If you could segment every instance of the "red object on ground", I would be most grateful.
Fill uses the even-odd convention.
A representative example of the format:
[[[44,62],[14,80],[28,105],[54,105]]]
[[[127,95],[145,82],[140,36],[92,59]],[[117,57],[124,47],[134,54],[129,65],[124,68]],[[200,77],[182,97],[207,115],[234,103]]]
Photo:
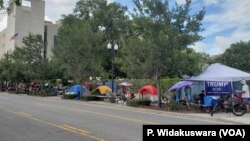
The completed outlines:
[[[143,86],[138,92],[138,94],[146,94],[157,95],[158,93],[157,89],[153,86],[151,85],[145,85],[147,86]]]

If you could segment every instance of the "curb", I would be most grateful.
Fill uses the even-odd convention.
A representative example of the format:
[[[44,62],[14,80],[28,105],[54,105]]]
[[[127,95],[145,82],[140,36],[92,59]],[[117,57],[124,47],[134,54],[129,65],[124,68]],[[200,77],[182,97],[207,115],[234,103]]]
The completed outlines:
[[[170,116],[168,115],[179,117],[183,117],[193,119],[193,118],[197,119],[201,119],[207,121],[213,121],[222,123],[227,124],[246,124],[246,123],[238,121],[234,121],[229,119],[224,119],[220,117],[212,117],[207,113],[201,113],[194,115],[196,113],[180,113],[168,111],[164,111],[160,110],[149,109],[137,107],[129,107],[125,105],[120,105],[108,103],[102,102],[88,102],[88,103],[100,105],[106,105],[118,107],[126,107],[126,109],[139,111],[140,112],[151,113],[163,115],[166,114],[164,115]],[[204,115],[208,115],[209,116],[204,116]]]
[[[182,113],[167,111],[151,109],[148,109],[140,107],[133,107],[127,106],[124,104],[116,104],[100,101],[87,101],[73,100],[61,99],[61,97],[48,97],[48,99],[59,100],[61,101],[62,100],[78,102],[85,102],[91,104],[103,106],[118,107],[124,108],[127,110],[135,111],[139,112],[156,114],[170,116],[174,116],[180,118],[184,117],[182,118],[195,119],[193,118],[205,121],[218,122],[221,124],[250,124],[250,116],[249,119],[249,123],[244,122],[240,121],[235,121],[235,119],[229,119],[227,118],[232,118],[228,115],[232,113],[221,113],[222,114],[227,114],[220,117],[216,117],[216,115],[221,114],[219,113],[217,114],[212,117],[207,113]],[[244,114],[243,116],[245,116]],[[235,117],[237,117],[236,115]],[[239,118],[241,118],[240,116]]]

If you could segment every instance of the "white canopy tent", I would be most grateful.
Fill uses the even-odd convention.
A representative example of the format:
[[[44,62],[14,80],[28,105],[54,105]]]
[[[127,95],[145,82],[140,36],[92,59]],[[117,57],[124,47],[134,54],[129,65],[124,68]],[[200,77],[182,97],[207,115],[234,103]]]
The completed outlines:
[[[239,81],[243,79],[248,80],[250,80],[250,73],[245,72],[231,67],[229,67],[219,63],[214,63],[216,64],[212,64],[203,70],[201,74],[197,76],[193,77],[187,80],[196,81],[228,81],[232,82]]]

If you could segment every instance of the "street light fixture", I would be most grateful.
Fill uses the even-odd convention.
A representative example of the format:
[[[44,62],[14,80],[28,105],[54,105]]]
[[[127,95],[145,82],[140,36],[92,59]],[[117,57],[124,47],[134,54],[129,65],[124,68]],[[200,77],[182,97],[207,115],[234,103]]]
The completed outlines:
[[[115,43],[113,47],[113,51],[112,48],[112,44],[110,43],[107,44],[107,49],[108,49],[110,53],[111,51],[112,59],[111,61],[112,65],[112,75],[111,73],[112,81],[112,91],[114,94],[114,63],[115,59],[114,61],[115,57],[115,56],[117,53],[118,49],[118,45]]]

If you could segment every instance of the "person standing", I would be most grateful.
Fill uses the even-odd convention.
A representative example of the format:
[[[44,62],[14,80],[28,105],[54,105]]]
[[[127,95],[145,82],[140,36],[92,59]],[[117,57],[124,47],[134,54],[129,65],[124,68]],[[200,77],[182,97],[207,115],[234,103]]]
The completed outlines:
[[[186,86],[184,89],[185,96],[187,101],[191,101],[191,87],[190,86]]]
[[[199,95],[198,94],[199,98],[199,104],[204,104],[205,91],[203,89]]]
[[[241,79],[242,89],[241,95],[243,102],[243,104],[245,104],[247,108],[247,111],[249,111],[249,102],[250,98],[249,87],[244,79],[242,81]]]

